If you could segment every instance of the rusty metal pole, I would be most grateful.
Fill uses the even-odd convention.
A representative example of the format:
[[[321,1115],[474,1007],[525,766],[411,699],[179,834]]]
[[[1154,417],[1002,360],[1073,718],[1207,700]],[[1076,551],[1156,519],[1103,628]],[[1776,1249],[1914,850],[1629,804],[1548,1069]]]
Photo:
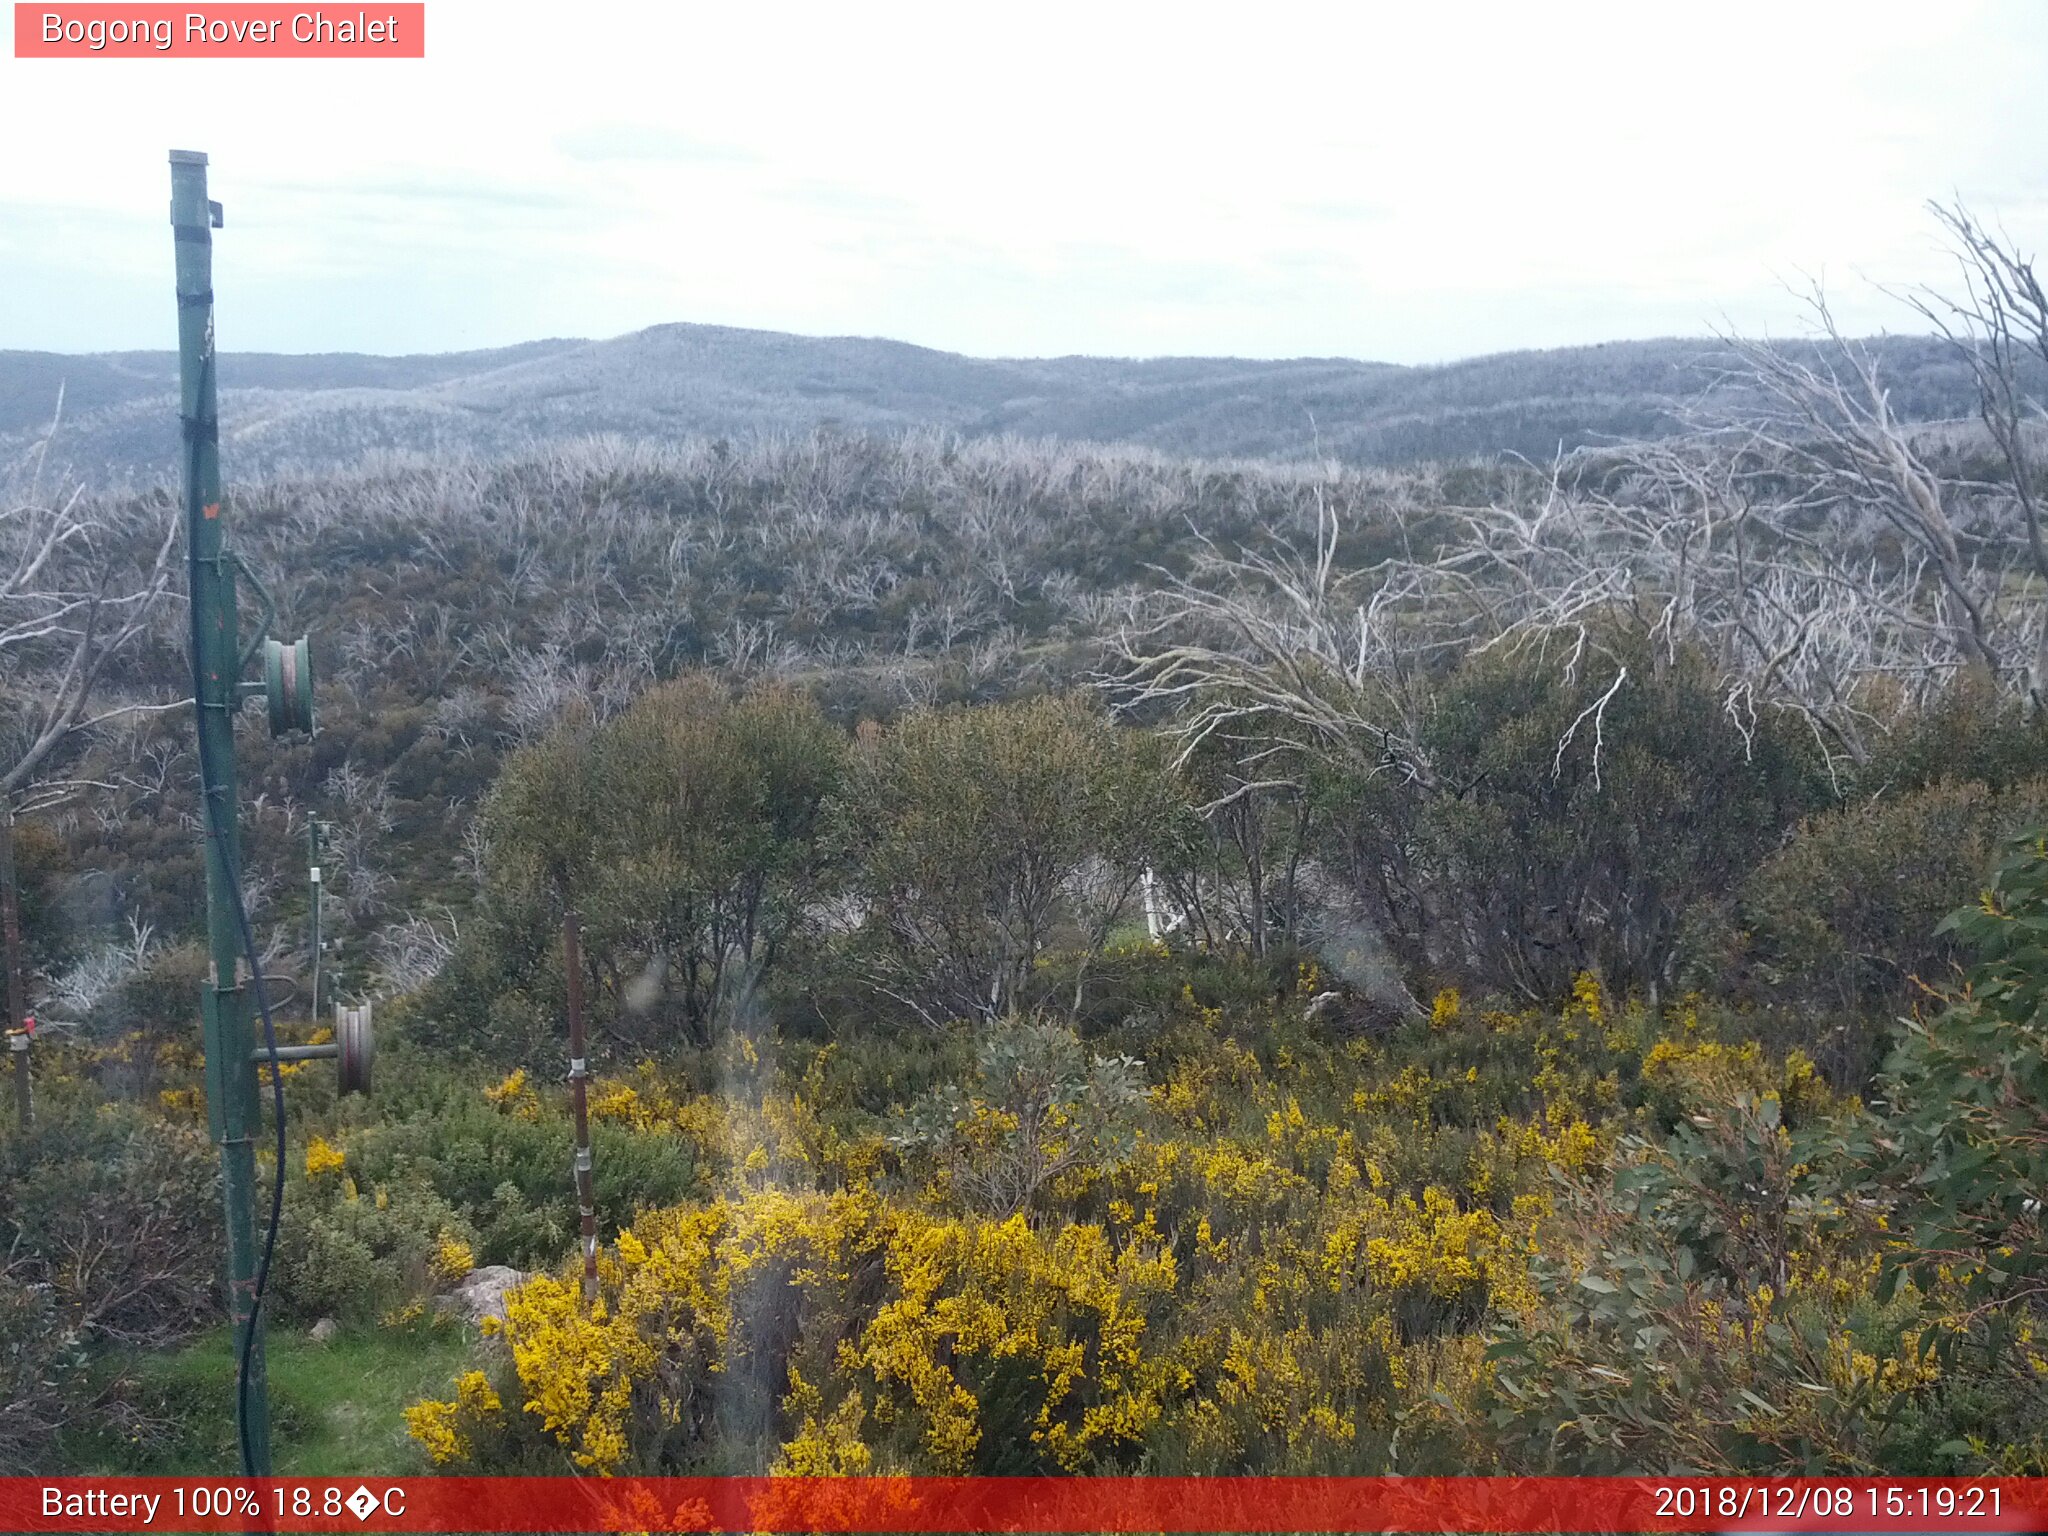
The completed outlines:
[[[593,1304],[597,1296],[597,1236],[587,1098],[587,1065],[578,916],[572,906],[565,911],[563,933],[570,1044],[569,1086],[571,1090],[575,1143],[574,1171],[583,1258],[583,1297],[586,1304]]]
[[[14,1063],[13,1076],[14,1080],[18,1127],[24,1132],[33,1126],[33,1105],[30,1066],[31,1037],[23,1031],[11,1031],[8,1038],[9,1051]]]
[[[6,1029],[13,1030],[22,1026],[26,1013],[25,985],[14,844],[14,813],[11,805],[0,802],[0,947],[5,947],[0,962],[5,968]]]
[[[14,817],[11,805],[0,803],[0,967],[5,969],[6,1037],[12,1061],[18,1125],[24,1132],[34,1123],[30,1066],[31,1037],[24,1031],[27,1009],[14,844]]]

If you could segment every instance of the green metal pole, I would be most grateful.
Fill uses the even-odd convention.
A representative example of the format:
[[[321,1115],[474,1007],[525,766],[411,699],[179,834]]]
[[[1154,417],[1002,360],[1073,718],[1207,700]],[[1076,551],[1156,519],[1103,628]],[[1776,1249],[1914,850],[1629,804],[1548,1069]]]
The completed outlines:
[[[219,208],[208,201],[205,154],[173,150],[170,155],[180,344],[183,492],[190,590],[194,692],[204,788],[209,937],[213,973],[201,996],[211,1133],[220,1146],[228,1245],[228,1299],[237,1350],[253,1314],[259,1253],[253,1218],[256,1178],[254,1138],[261,1124],[250,1000],[232,894],[239,859],[233,727],[241,696],[235,573],[226,555],[221,507],[211,245]],[[246,1394],[248,1470],[261,1477],[271,1471],[266,1377],[260,1316],[248,1355]]]

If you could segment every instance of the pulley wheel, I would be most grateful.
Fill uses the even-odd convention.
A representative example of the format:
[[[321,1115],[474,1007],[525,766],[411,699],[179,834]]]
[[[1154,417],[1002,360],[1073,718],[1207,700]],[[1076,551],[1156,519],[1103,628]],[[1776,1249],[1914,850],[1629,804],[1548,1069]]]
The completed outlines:
[[[341,1092],[369,1094],[371,1090],[371,1072],[374,1053],[370,1007],[366,1004],[358,1008],[339,1008],[337,1031],[338,1059],[338,1079]]]
[[[313,675],[308,637],[303,637],[288,644],[274,640],[264,641],[265,680],[270,730],[273,736],[281,736],[295,730],[310,733],[314,730],[313,697]]]

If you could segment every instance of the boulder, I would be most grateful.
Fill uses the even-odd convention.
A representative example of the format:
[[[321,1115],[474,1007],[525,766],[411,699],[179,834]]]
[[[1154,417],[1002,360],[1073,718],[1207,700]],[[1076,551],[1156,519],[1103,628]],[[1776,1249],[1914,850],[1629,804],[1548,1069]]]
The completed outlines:
[[[337,1321],[331,1317],[321,1317],[310,1329],[310,1338],[315,1344],[325,1345],[331,1343],[338,1335],[340,1331]]]
[[[444,1300],[445,1305],[458,1312],[471,1324],[481,1323],[486,1316],[504,1320],[506,1294],[531,1278],[531,1274],[503,1265],[490,1265],[473,1269],[456,1284]]]

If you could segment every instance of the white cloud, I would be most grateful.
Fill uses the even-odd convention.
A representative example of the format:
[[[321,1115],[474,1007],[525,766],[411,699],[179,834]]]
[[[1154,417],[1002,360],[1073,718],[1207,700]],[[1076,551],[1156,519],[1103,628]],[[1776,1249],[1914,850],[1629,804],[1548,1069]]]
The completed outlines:
[[[1913,283],[1946,272],[1921,203],[1957,191],[2035,244],[2048,230],[2048,8],[2034,4],[1450,5],[652,6],[429,0],[425,61],[0,61],[0,134],[19,147],[0,198],[0,345],[79,349],[168,344],[165,149],[206,148],[230,219],[217,247],[225,344],[278,349],[436,350],[688,320],[900,338],[979,353],[1324,353],[1413,361],[1580,340],[1798,322],[1782,280],[1825,267],[1852,326],[1903,323],[1858,277]]]

